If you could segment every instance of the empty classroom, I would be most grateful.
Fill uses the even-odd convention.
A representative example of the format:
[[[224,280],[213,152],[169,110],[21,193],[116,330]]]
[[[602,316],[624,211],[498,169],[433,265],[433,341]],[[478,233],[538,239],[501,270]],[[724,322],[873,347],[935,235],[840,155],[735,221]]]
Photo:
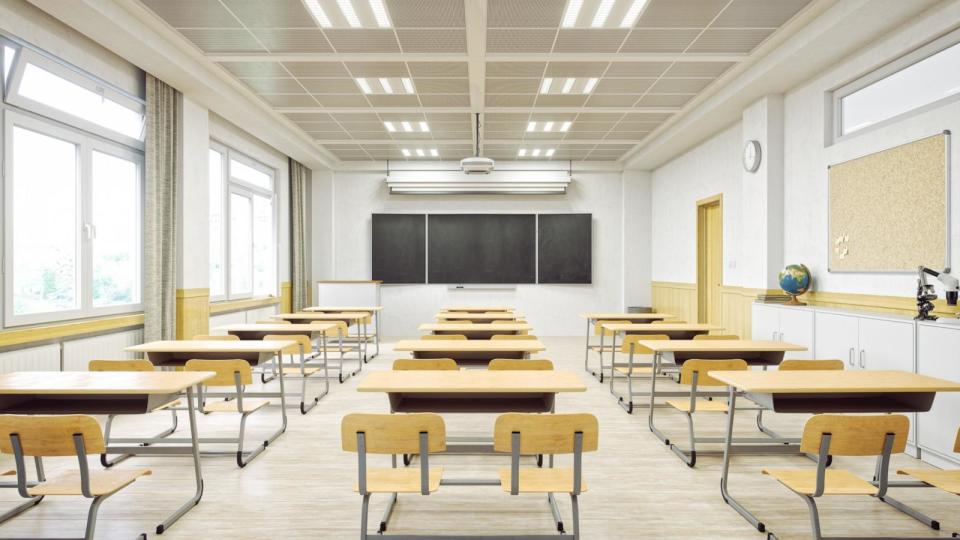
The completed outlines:
[[[631,539],[756,540],[960,538],[960,153],[952,136],[960,127],[960,0],[0,0],[0,539],[466,540]]]

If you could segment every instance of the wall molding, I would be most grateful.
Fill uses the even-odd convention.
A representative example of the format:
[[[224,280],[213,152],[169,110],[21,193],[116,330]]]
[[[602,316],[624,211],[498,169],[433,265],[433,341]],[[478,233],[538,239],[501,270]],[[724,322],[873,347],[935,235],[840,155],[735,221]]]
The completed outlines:
[[[209,314],[219,314],[245,310],[281,304],[281,297],[268,297],[268,298],[227,301],[218,302],[209,304]]]
[[[143,326],[144,320],[143,312],[124,315],[89,319],[0,331],[0,348],[28,345],[37,345],[47,342],[84,337],[90,335],[122,330]]]

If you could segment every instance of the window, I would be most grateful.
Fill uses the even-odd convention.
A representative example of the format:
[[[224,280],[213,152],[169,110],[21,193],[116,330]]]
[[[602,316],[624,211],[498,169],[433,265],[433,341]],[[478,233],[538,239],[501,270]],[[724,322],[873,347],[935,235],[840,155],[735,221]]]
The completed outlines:
[[[833,110],[835,118],[835,137],[842,137],[906,114],[942,100],[960,95],[960,68],[960,30],[947,35],[835,91]]]
[[[238,152],[214,142],[209,152],[210,208],[210,278],[211,298],[216,300],[246,298],[260,296],[276,296],[278,287],[277,276],[277,231],[274,198],[275,171]]]

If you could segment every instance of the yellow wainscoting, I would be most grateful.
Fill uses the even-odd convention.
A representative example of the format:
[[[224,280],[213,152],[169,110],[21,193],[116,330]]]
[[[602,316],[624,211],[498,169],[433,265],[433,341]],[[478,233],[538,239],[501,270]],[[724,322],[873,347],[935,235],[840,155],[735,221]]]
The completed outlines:
[[[271,297],[251,299],[226,301],[216,302],[209,305],[209,314],[216,314],[246,310],[280,304],[281,300],[280,297]]]
[[[293,311],[292,306],[292,286],[291,282],[281,282],[280,287],[280,306],[279,308],[281,313],[290,313]]]
[[[653,281],[651,285],[652,301],[653,307],[656,312],[672,314],[678,319],[688,322],[697,322],[697,294],[696,285],[692,283]]]
[[[209,317],[210,313],[209,288],[198,288],[194,289],[178,289],[176,293],[176,339],[190,339],[197,334],[209,334]]]
[[[75,338],[90,334],[128,329],[142,326],[144,322],[144,315],[139,313],[125,315],[105,317],[92,319],[40,325],[17,329],[9,329],[0,331],[0,347],[6,347],[30,344],[70,338]]]

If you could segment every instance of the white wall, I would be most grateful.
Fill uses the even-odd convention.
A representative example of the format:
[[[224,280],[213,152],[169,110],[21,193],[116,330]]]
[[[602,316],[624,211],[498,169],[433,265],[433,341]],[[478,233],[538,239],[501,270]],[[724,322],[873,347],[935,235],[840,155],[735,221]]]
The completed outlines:
[[[450,291],[446,285],[392,285],[382,287],[382,333],[387,336],[418,336],[417,326],[432,319],[439,308],[446,304],[514,304],[534,325],[538,335],[581,335],[583,322],[576,314],[587,310],[620,310],[623,306],[623,263],[622,238],[623,187],[620,171],[595,173],[577,173],[566,196],[430,196],[388,195],[383,173],[361,172],[335,172],[330,186],[314,187],[314,215],[332,214],[332,226],[314,223],[314,249],[322,255],[315,257],[314,277],[323,276],[322,266],[332,261],[332,269],[327,279],[371,279],[371,214],[383,212],[495,213],[560,212],[580,212],[593,214],[593,285],[519,285],[513,290],[488,291],[472,290]],[[318,243],[323,234],[332,239],[328,259],[324,259]]]
[[[623,280],[624,300],[626,306],[651,306],[651,292],[650,288],[651,274],[651,191],[652,175],[647,171],[623,171],[622,212],[622,226]]]

